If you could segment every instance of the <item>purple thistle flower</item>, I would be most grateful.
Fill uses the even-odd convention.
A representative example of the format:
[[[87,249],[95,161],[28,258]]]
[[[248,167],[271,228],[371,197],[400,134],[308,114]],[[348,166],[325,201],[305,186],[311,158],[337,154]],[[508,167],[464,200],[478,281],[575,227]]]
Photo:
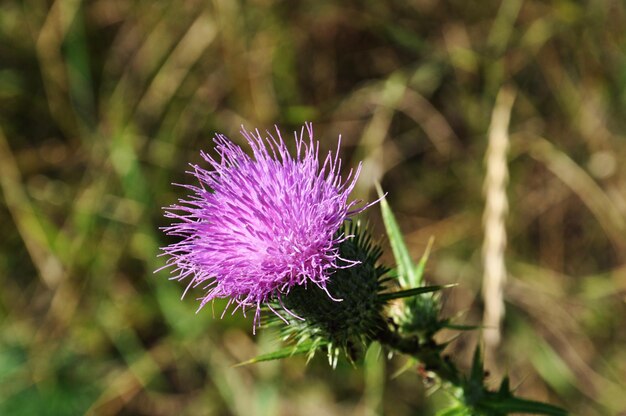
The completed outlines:
[[[185,293],[191,287],[203,286],[205,290],[199,309],[215,298],[230,298],[225,310],[233,304],[244,311],[256,307],[254,327],[258,325],[261,305],[275,298],[282,304],[281,295],[286,295],[293,286],[313,283],[325,290],[334,269],[349,267],[359,262],[340,258],[339,243],[352,236],[339,235],[338,231],[345,220],[368,207],[352,209],[359,201],[348,202],[348,196],[354,187],[362,164],[344,180],[340,177],[341,161],[339,157],[340,135],[336,153],[327,155],[320,166],[319,141],[314,141],[312,123],[306,123],[299,135],[295,132],[296,156],[290,154],[277,127],[275,137],[271,134],[264,138],[258,132],[241,131],[252,150],[252,157],[220,133],[214,139],[218,159],[201,151],[202,156],[213,168],[208,171],[194,164],[192,173],[198,180],[200,186],[182,185],[193,193],[167,209],[165,216],[178,221],[163,229],[168,235],[182,237],[181,241],[161,249],[169,258],[165,267],[172,267],[173,280],[191,278]]]

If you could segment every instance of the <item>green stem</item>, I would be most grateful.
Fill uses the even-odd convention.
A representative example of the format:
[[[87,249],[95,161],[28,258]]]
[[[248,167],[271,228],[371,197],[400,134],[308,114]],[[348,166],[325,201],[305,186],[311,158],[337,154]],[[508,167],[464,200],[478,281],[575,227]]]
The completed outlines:
[[[426,370],[434,372],[443,380],[448,382],[459,387],[463,381],[459,371],[447,356],[443,356],[442,353],[444,346],[436,343],[432,338],[425,342],[421,342],[418,336],[404,336],[396,332],[385,326],[379,330],[375,337],[378,342],[396,351],[415,358],[423,364]]]
[[[375,335],[375,339],[382,344],[393,350],[415,358],[421,362],[426,370],[434,372],[443,381],[463,389],[463,405],[474,414],[504,415],[512,413],[539,414],[555,416],[566,416],[567,412],[563,409],[549,404],[514,397],[509,388],[508,379],[504,380],[499,391],[492,392],[487,390],[483,383],[482,363],[479,350],[477,350],[472,370],[469,378],[463,377],[458,369],[447,357],[442,354],[445,345],[438,344],[431,338],[425,341],[420,341],[419,337],[414,335],[404,336],[388,327],[383,325]]]

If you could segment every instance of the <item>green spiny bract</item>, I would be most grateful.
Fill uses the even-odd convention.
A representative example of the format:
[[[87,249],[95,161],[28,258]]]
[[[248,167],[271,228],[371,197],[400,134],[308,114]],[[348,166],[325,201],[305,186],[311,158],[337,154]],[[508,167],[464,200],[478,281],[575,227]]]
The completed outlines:
[[[339,244],[340,257],[352,261],[358,261],[359,264],[336,269],[329,279],[326,288],[328,293],[314,284],[293,287],[288,294],[282,298],[283,308],[276,304],[273,309],[290,325],[280,325],[284,338],[293,340],[297,343],[312,342],[311,356],[320,346],[326,346],[330,363],[334,367],[341,352],[352,362],[373,339],[377,333],[386,323],[382,313],[386,302],[380,300],[378,295],[384,288],[384,276],[388,269],[376,264],[381,254],[381,248],[371,242],[371,238],[360,224],[351,223],[341,228],[340,233],[355,235]],[[279,323],[277,318],[271,321]]]
[[[441,305],[439,293],[428,293],[405,299],[403,304],[398,313],[394,314],[393,319],[396,324],[402,333],[409,334],[417,334],[424,340],[429,339],[445,325],[446,321],[440,319]]]

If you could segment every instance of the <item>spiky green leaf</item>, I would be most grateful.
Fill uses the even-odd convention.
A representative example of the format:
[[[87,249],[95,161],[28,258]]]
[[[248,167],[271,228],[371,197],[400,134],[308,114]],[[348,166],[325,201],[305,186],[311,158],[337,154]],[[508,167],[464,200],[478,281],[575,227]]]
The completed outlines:
[[[438,285],[418,287],[413,288],[394,292],[378,294],[378,299],[383,302],[386,302],[395,299],[411,297],[417,295],[421,294],[434,292],[442,290],[448,288],[456,286],[456,284],[451,284],[447,285]]]
[[[380,204],[382,216],[392,250],[396,261],[399,280],[402,287],[414,287],[418,286],[422,283],[420,278],[416,275],[416,267],[411,258],[396,219],[387,201],[383,198],[384,194],[379,184],[376,184],[378,194],[381,199]]]
[[[499,394],[502,395],[510,395],[510,381],[508,376],[505,376],[502,381],[501,384],[499,391]]]
[[[435,237],[431,236],[428,242],[428,244],[420,260],[415,268],[415,278],[417,282],[422,283],[424,279],[423,278],[426,264],[430,255],[431,250],[434,242],[434,238]]]
[[[481,349],[478,345],[475,350],[472,365],[470,376],[470,380],[478,383],[482,384],[483,378],[484,378],[483,359]]]
[[[294,346],[289,346],[270,353],[260,355],[244,362],[236,364],[235,367],[247,365],[265,361],[277,360],[278,359],[287,358],[296,355],[308,353],[312,351],[325,345],[318,342],[304,342]]]
[[[468,416],[472,415],[471,410],[466,407],[462,405],[458,405],[450,408],[444,409],[443,409],[437,412],[436,416]]]
[[[416,359],[412,357],[408,357],[408,358],[405,364],[391,375],[391,379],[394,379],[398,377],[407,371],[413,368],[418,365],[419,361]]]
[[[446,323],[442,325],[442,327],[455,330],[463,331],[467,331],[476,330],[482,328],[482,326],[480,325],[464,325],[456,324]]]
[[[518,398],[512,396],[506,397],[499,397],[501,395],[487,396],[480,404],[480,408],[492,413],[493,414],[507,414],[514,413],[533,414],[553,416],[566,416],[569,412],[559,407],[544,403]]]

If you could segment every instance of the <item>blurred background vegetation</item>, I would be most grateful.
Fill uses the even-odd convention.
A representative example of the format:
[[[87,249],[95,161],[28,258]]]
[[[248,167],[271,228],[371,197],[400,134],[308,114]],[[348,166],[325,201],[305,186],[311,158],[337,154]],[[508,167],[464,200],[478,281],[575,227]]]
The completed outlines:
[[[422,254],[431,235],[436,239],[426,275],[430,283],[460,283],[446,294],[446,314],[463,323],[481,323],[484,302],[481,296],[485,166],[484,162],[497,96],[505,88],[516,96],[509,108],[508,199],[505,304],[502,341],[488,356],[494,386],[507,371],[519,395],[566,406],[575,414],[618,414],[626,411],[626,166],[626,4],[620,1],[521,0],[499,1],[457,0],[319,1],[240,0],[186,1],[148,0],[2,0],[0,8],[0,414],[23,415],[125,414],[140,415],[308,415],[431,414],[442,395],[425,399],[426,390],[416,370],[391,377],[405,362],[398,356],[387,362],[374,346],[359,369],[345,363],[333,372],[320,354],[306,367],[303,357],[239,368],[231,365],[277,347],[273,333],[251,334],[251,321],[235,316],[215,320],[208,309],[197,315],[194,295],[179,301],[184,284],[168,281],[168,272],[152,273],[164,263],[157,247],[170,243],[157,228],[166,224],[161,210],[183,194],[171,182],[188,182],[187,162],[200,162],[199,150],[211,150],[213,133],[221,131],[240,143],[239,126],[270,128],[276,123],[286,132],[310,119],[325,149],[335,148],[337,134],[343,134],[345,168],[366,161],[357,196],[372,200],[374,181],[382,182],[415,258]],[[466,333],[450,346],[450,354],[466,367],[481,332]],[[377,206],[367,212],[374,235],[388,248]]]

